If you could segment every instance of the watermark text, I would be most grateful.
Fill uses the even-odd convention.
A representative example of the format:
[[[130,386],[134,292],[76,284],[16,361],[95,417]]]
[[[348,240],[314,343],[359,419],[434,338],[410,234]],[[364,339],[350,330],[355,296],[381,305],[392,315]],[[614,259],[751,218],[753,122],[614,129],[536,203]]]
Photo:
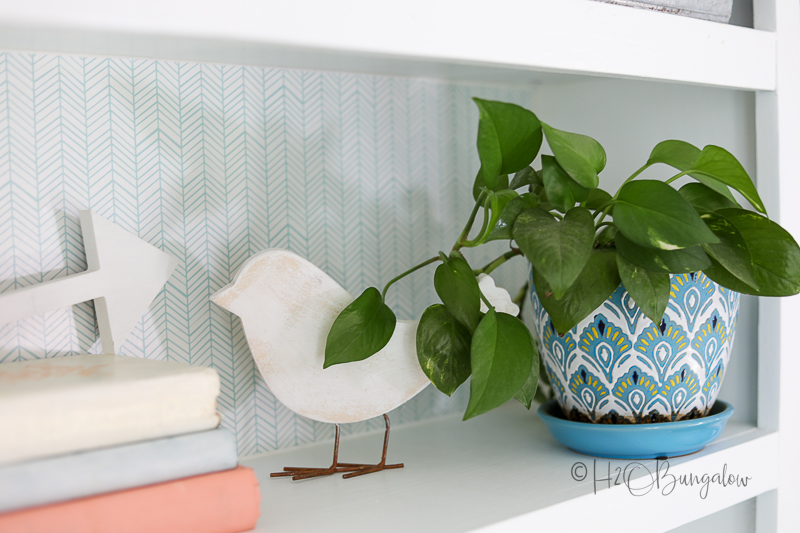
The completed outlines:
[[[576,462],[571,466],[571,476],[576,481],[592,480],[594,493],[601,489],[622,485],[634,496],[643,496],[655,490],[667,497],[680,487],[696,488],[701,499],[706,499],[712,487],[731,488],[744,488],[753,478],[729,472],[727,463],[717,472],[696,474],[692,473],[674,474],[670,472],[669,461],[657,459],[655,465],[646,465],[640,462],[631,462],[621,466],[612,466],[612,462],[594,460],[590,463]]]

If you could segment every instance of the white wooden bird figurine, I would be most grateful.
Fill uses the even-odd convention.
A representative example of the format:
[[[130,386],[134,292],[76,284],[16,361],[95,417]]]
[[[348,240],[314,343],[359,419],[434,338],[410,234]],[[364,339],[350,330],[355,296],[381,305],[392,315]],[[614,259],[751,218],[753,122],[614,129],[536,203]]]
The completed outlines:
[[[333,464],[327,468],[288,468],[272,476],[290,476],[294,479],[303,479],[341,472],[350,472],[343,477],[352,477],[404,465],[386,465],[390,421],[386,413],[408,401],[431,383],[421,369],[416,354],[416,321],[399,320],[389,343],[380,351],[366,360],[323,368],[326,340],[335,318],[354,299],[347,291],[312,263],[287,250],[269,249],[252,257],[241,267],[233,282],[213,295],[211,301],[240,317],[251,352],[269,389],[287,408],[307,418],[336,425]],[[362,421],[383,414],[386,426],[382,459],[375,465],[338,463],[339,424]],[[498,311],[516,314],[518,309],[504,289],[495,287],[491,277],[479,278],[481,290]]]

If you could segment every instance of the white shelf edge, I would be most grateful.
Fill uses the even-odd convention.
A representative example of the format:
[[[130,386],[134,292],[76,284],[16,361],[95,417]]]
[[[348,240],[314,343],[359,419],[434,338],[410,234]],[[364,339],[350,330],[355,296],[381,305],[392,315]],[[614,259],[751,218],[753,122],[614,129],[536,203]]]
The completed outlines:
[[[271,0],[231,0],[225,3],[208,0],[142,0],[122,3],[97,0],[29,0],[0,3],[0,49],[224,63],[468,80],[530,83],[548,79],[548,73],[573,74],[679,82],[751,90],[774,90],[776,83],[776,38],[772,33],[584,0],[408,0],[399,4],[359,0]]]
[[[242,459],[242,464],[255,469],[262,487],[262,517],[256,532],[307,531],[348,531],[354,523],[346,520],[330,520],[332,516],[357,516],[360,530],[403,531],[476,531],[487,533],[545,530],[549,527],[563,528],[564,520],[578,512],[591,520],[592,531],[664,532],[778,487],[778,435],[743,424],[730,424],[721,438],[694,455],[669,460],[669,475],[718,473],[727,465],[727,472],[752,477],[746,487],[733,488],[710,485],[707,498],[701,498],[697,487],[676,486],[669,496],[654,490],[644,496],[633,496],[624,485],[594,491],[591,476],[581,483],[571,477],[571,466],[580,461],[591,468],[593,459],[567,451],[553,440],[536,414],[526,412],[518,405],[510,405],[466,423],[453,416],[395,428],[390,443],[389,462],[402,460],[407,467],[346,481],[337,476],[302,482],[270,478],[269,473],[285,466],[325,466],[330,463],[331,441]],[[340,461],[369,461],[380,452],[380,432],[343,438]],[[622,467],[632,462],[597,459],[600,469]],[[654,472],[656,461],[640,461]]]
[[[623,485],[589,494],[487,527],[476,529],[476,533],[499,533],[528,532],[547,524],[555,526],[578,509],[583,516],[591,516],[592,531],[615,533],[626,531],[645,533],[652,532],[666,532],[770,491],[778,487],[777,455],[778,451],[778,434],[757,432],[759,436],[747,441],[670,466],[665,476],[667,486],[655,486],[645,495],[635,496]],[[673,490],[669,490],[670,475],[678,479],[686,479],[690,475],[714,474],[725,472],[753,476],[745,490],[735,490],[729,494],[724,492],[731,489],[710,483],[705,499],[700,496],[701,485],[688,486],[676,481]],[[623,515],[627,526],[620,523]]]

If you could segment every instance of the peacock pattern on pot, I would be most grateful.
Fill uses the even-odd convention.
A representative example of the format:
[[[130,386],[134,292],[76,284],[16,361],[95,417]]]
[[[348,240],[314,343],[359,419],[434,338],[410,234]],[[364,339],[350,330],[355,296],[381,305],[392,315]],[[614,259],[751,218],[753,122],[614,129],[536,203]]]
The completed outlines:
[[[694,418],[706,415],[715,401],[730,357],[739,305],[739,294],[718,285],[701,272],[671,275],[670,300],[661,322],[657,325],[645,316],[622,285],[596,310],[563,336],[557,334],[531,283],[531,300],[533,311],[533,333],[538,343],[554,393],[566,415],[573,420],[604,423],[642,423],[672,421]]]

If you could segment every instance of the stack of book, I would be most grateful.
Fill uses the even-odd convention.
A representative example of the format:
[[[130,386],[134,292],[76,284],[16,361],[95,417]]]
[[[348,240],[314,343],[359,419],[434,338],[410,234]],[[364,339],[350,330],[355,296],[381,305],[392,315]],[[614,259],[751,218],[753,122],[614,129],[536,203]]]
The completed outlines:
[[[0,368],[0,531],[6,533],[27,532],[154,532],[231,533],[253,529],[259,514],[259,484],[252,470],[239,466],[233,435],[218,426],[220,420],[215,408],[220,384],[215,370],[174,362],[156,361],[111,355],[78,355],[67,357],[2,364]]]

